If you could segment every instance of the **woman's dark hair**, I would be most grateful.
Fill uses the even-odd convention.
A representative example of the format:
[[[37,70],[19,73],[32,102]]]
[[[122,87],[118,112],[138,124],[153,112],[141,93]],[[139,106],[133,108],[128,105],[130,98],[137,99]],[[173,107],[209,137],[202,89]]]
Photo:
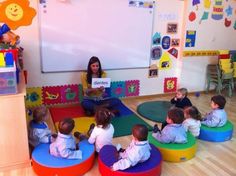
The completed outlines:
[[[74,128],[75,124],[74,120],[70,118],[67,118],[59,122],[59,131],[62,135],[63,134],[67,135],[71,133]]]
[[[184,113],[182,109],[175,107],[173,108],[171,108],[168,112],[168,116],[173,122],[173,123],[177,124],[181,124],[184,120]]]
[[[103,129],[104,128],[105,129],[111,122],[111,118],[114,117],[114,114],[109,110],[105,108],[100,108],[96,110],[95,116],[95,120],[97,125],[101,125]]]
[[[145,125],[141,124],[135,124],[137,125],[133,126],[132,131],[133,136],[139,140],[140,141],[146,141],[147,139],[148,133],[148,129]]]
[[[188,114],[189,114],[190,117],[196,120],[201,120],[201,114],[198,109],[194,106],[190,106],[184,109],[184,111]]]
[[[219,106],[219,109],[224,109],[226,102],[225,96],[224,98],[222,95],[216,95],[212,97],[211,100],[212,101]]]
[[[102,74],[102,69],[100,61],[98,57],[94,56],[92,56],[89,61],[87,68],[87,81],[90,85],[92,82],[92,77],[93,71],[92,73],[91,65],[97,62],[99,63],[98,77],[101,78]]]

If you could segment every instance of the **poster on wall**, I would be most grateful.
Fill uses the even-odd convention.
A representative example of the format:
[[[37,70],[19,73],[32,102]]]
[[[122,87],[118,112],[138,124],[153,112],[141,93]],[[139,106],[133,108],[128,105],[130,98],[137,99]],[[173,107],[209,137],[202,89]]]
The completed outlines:
[[[186,32],[186,36],[185,47],[194,47],[195,46],[196,32],[197,31],[191,30],[187,30]]]
[[[164,93],[175,92],[176,92],[177,88],[177,78],[175,77],[168,77],[170,78],[165,78],[164,83]]]

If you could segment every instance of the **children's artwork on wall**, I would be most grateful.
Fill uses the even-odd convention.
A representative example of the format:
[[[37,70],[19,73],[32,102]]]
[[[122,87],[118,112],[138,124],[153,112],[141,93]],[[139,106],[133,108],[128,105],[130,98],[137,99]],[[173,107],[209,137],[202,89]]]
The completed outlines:
[[[189,21],[193,22],[191,21],[194,21],[196,18],[196,13],[192,11],[192,12],[189,13],[189,19],[188,17]]]
[[[231,23],[231,20],[230,20],[226,18],[225,19],[224,23],[226,27],[230,27]]]
[[[158,69],[157,68],[155,69],[149,69],[149,76],[147,77],[152,78],[158,77]]]
[[[170,57],[168,53],[166,52],[165,51],[161,57],[160,61],[159,62],[159,69],[161,70],[165,70],[170,69],[172,65]]]
[[[129,80],[131,81],[126,81],[125,83],[126,97],[133,96],[138,96],[139,94],[140,85],[140,81],[138,80]]]
[[[33,87],[31,88],[26,88],[26,94],[25,101],[26,107],[34,107],[42,105],[42,88],[40,87]]]
[[[61,103],[79,102],[79,89],[78,85],[64,85],[66,86],[62,86],[61,89]]]
[[[33,8],[29,7],[29,0],[7,0],[0,3],[0,22],[5,23],[13,30],[14,30],[21,26],[26,26],[31,25],[33,19],[36,15],[36,10]]]
[[[39,0],[39,3],[42,4],[46,3],[46,0]]]
[[[172,77],[168,78],[165,78],[164,81],[164,93],[175,92],[176,92],[177,88],[177,77]]]
[[[156,32],[153,37],[152,40],[152,44],[155,45],[160,45],[161,41],[161,34],[158,32]]]
[[[53,104],[57,104],[61,103],[61,93],[60,86],[47,86],[42,88],[43,90],[43,104],[48,105]]]
[[[218,50],[198,50],[194,51],[183,51],[183,57],[192,56],[215,56],[219,55],[219,54]]]
[[[232,13],[233,9],[229,4],[227,9],[225,9],[225,11],[227,15],[227,17],[232,16]]]
[[[233,28],[234,28],[235,31],[236,29],[236,20],[235,20]]]
[[[179,47],[180,41],[180,39],[172,38],[171,41],[171,46],[174,47]]]
[[[129,6],[134,7],[148,8],[152,8],[153,6],[153,2],[151,1],[147,2],[149,1],[137,0],[129,0]]]
[[[161,55],[162,55],[162,51],[161,47],[157,46],[158,47],[153,47],[151,53],[151,58],[152,60],[156,60],[160,59]]]
[[[167,33],[170,34],[176,34],[177,32],[178,24],[176,23],[168,23],[167,26]]]
[[[178,58],[178,50],[175,48],[170,48],[172,49],[168,50],[169,53],[176,58]]]
[[[126,88],[125,83],[124,81],[115,81],[117,82],[112,82],[111,85],[111,96],[113,97],[117,97],[117,98],[121,97],[125,97]]]
[[[211,4],[211,0],[204,0],[204,8],[206,9],[210,9]]]
[[[192,0],[192,6],[196,6],[196,10],[198,10],[198,4],[200,4],[200,0]]]
[[[209,12],[204,11],[202,16],[199,22],[200,25],[203,20],[207,20],[209,15]]]
[[[213,20],[219,20],[223,19],[223,12],[224,6],[222,5],[222,1],[224,0],[215,0],[215,5],[214,3],[213,9],[212,16],[211,16]]]
[[[191,30],[187,30],[186,32],[186,36],[185,47],[194,47],[195,46],[196,32],[196,31]]]
[[[164,36],[162,39],[162,48],[165,49],[169,49],[170,45],[170,37],[168,36]]]

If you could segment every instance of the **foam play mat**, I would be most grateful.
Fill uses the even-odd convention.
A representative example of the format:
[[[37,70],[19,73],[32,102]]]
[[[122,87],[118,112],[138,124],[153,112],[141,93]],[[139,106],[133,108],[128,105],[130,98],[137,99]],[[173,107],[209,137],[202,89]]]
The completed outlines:
[[[165,121],[166,119],[167,113],[171,106],[172,106],[170,102],[166,101],[150,101],[152,102],[147,102],[140,104],[137,108],[137,112],[143,117],[156,122],[161,122],[161,123]]]
[[[132,127],[136,124],[143,124],[147,126],[149,130],[152,130],[152,126],[151,126],[148,124],[143,120],[136,115],[134,114],[130,115],[124,116],[121,118],[116,118],[116,117],[112,119],[112,123],[114,127],[115,130],[114,137],[118,137],[122,136],[129,135],[132,133]]]
[[[82,133],[87,133],[88,130],[90,125],[95,122],[95,121],[94,117],[86,117],[83,110],[81,106],[77,105],[79,106],[63,107],[58,107],[50,108],[50,110],[51,116],[55,124],[56,129],[57,129],[59,121],[65,118],[72,117],[75,121],[75,126],[74,131],[78,131]],[[127,107],[122,103],[120,105],[116,107],[120,111],[120,115],[112,119],[112,123],[114,127],[115,130],[114,137],[118,137],[128,135],[132,134],[131,133],[132,127],[136,124],[143,124],[147,126],[150,131],[153,128],[149,125],[143,120],[136,115]]]

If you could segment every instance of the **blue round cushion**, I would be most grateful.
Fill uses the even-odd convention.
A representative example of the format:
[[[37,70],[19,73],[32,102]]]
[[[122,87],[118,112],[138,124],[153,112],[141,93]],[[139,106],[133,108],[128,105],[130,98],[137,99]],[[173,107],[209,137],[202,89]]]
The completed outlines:
[[[57,157],[50,155],[49,150],[49,144],[41,144],[37,146],[34,150],[32,154],[32,159],[36,161],[38,163],[45,166],[55,168],[59,168],[72,166],[77,165],[82,163],[86,160],[93,155],[93,154],[95,150],[94,145],[90,144],[89,144],[87,140],[84,140],[80,142],[79,145],[80,150],[82,150],[82,159],[66,159]]]
[[[224,126],[220,127],[208,127],[205,125],[201,125],[200,132],[200,134],[198,138],[202,140],[214,142],[223,142],[231,139],[233,134],[233,124],[229,121],[227,121],[227,122]]]

